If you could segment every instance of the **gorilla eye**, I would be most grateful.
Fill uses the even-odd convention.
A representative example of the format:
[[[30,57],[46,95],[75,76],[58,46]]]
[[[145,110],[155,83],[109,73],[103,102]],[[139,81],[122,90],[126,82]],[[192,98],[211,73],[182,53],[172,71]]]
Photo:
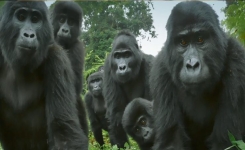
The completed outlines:
[[[141,119],[140,123],[141,123],[142,126],[146,126],[146,120],[145,119]]]
[[[39,12],[35,11],[32,12],[31,21],[32,23],[36,23],[39,22],[40,18],[41,20],[41,14],[40,16]]]
[[[33,24],[34,23],[37,23],[39,21],[39,17],[37,16],[32,16],[31,20]]]
[[[200,36],[199,35],[197,42],[199,43],[203,43],[204,41],[204,39]]]
[[[75,25],[74,24],[74,21],[70,19],[68,21],[68,25],[71,26]]]
[[[181,39],[180,42],[181,45],[183,46],[187,46],[188,44],[186,40],[185,39]]]
[[[62,16],[59,20],[60,23],[64,23],[65,22],[65,18],[63,17]]]
[[[100,81],[100,79],[96,79],[93,81],[98,82]]]
[[[19,21],[24,21],[26,19],[26,15],[24,13],[20,13],[17,18],[18,18]]]
[[[117,52],[115,55],[114,53],[114,58],[119,59],[120,57],[120,56]]]
[[[131,53],[129,52],[125,52],[125,57],[127,58],[131,56]]]

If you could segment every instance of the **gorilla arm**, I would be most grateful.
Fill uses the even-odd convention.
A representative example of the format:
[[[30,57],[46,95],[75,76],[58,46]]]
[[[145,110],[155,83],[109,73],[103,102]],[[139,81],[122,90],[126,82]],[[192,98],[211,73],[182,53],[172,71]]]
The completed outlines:
[[[100,145],[101,147],[104,143],[102,133],[102,129],[101,124],[97,118],[92,105],[93,105],[93,98],[90,92],[88,92],[85,96],[85,102],[88,113],[91,126],[92,130],[93,133],[96,140]]]
[[[76,81],[75,84],[76,89],[76,93],[81,93],[83,83],[82,78],[83,74],[84,54],[85,56],[84,51],[84,47],[82,43],[83,42],[78,41],[69,51],[68,54],[69,52],[69,58],[71,62],[74,72]]]
[[[244,68],[245,62],[244,60],[245,54],[244,48],[234,39],[230,38],[228,41],[229,48],[227,49],[228,53],[227,66],[223,74],[224,74],[223,81],[222,79],[224,90],[221,95],[222,103],[223,103],[220,107],[215,119],[215,121],[212,134],[208,140],[211,144],[212,150],[220,149],[224,149],[231,145],[231,144],[228,138],[228,131],[234,135],[236,139],[242,139],[242,135],[241,131],[245,131],[244,109],[241,109],[241,104],[244,108],[244,103],[245,95],[244,90],[245,80],[245,70],[240,68]]]
[[[129,141],[128,140],[127,135],[122,126],[121,122],[123,113],[125,108],[127,104],[127,101],[124,96],[121,89],[118,84],[116,84],[111,75],[111,70],[109,67],[109,60],[111,53],[106,60],[104,68],[105,72],[103,83],[103,94],[107,105],[107,109],[106,116],[109,120],[110,124],[109,131],[110,138],[112,145],[118,145],[118,147],[123,148],[125,143]]]
[[[177,106],[176,104],[177,100],[177,95],[173,93],[175,87],[171,78],[171,76],[167,71],[166,63],[165,65],[161,60],[163,59],[158,56],[166,55],[164,54],[159,54],[153,64],[153,69],[152,67],[151,73],[150,82],[158,83],[160,84],[151,84],[151,88],[152,92],[156,90],[156,95],[153,95],[154,101],[153,110],[155,115],[154,124],[159,128],[155,128],[155,138],[154,145],[153,149],[166,149],[173,150],[177,149],[182,150],[183,148],[183,143],[181,143],[181,140],[174,140],[177,139],[175,138],[180,139],[180,134],[181,131],[178,126],[178,118],[179,118],[176,112],[180,111]],[[160,53],[164,53],[163,49]],[[166,68],[161,70],[159,68]],[[163,73],[162,70],[166,70]]]
[[[48,52],[48,57],[45,65],[44,71],[47,77],[45,83],[47,88],[45,92],[46,96],[46,112],[47,122],[49,137],[49,145],[51,145],[51,149],[55,148],[56,149],[88,149],[88,140],[84,133],[80,127],[77,114],[75,93],[74,84],[74,76],[71,67],[70,62],[65,53],[61,48],[56,45],[50,45]]]

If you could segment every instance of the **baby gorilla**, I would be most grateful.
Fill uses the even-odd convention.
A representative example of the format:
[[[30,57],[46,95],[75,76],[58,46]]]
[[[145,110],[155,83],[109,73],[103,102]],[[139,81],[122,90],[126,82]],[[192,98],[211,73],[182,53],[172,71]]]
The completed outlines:
[[[155,135],[153,129],[153,108],[152,110],[153,103],[145,99],[140,98],[136,98],[128,104],[125,110],[123,115],[122,122],[123,127],[128,134],[137,142],[141,150],[150,150],[153,145],[153,143]]]
[[[102,129],[108,131],[108,122],[106,118],[105,117],[106,110],[104,98],[102,94],[103,75],[103,71],[99,71],[92,74],[88,77],[88,84],[89,92],[85,95],[85,99],[86,107],[88,112],[91,128],[96,140],[100,145],[101,147],[104,143],[102,133]]]

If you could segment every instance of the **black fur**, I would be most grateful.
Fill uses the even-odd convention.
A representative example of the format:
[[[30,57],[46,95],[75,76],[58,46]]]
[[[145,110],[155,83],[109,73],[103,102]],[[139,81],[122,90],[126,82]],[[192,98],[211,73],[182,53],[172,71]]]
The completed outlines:
[[[158,55],[154,63],[150,76],[151,89],[154,101],[155,126],[156,134],[154,149],[159,150],[165,149],[186,150],[220,150],[231,146],[228,135],[228,131],[232,133],[236,139],[242,139],[242,135],[245,130],[245,110],[244,112],[245,104],[245,50],[236,40],[227,36],[221,28],[215,12],[209,5],[198,1],[192,1],[188,2],[181,2],[174,7],[167,23],[167,40],[162,50]],[[196,67],[201,67],[199,71],[193,69],[192,73],[188,70],[181,72],[185,65],[184,59],[188,57],[192,58],[194,56],[199,59],[199,63]],[[190,39],[187,43],[182,40],[180,45],[177,37],[180,34],[187,34]],[[196,33],[205,35],[195,41],[191,40],[196,36]],[[179,51],[181,48],[186,50]],[[189,77],[189,81],[185,80]]]
[[[96,140],[100,145],[100,146],[104,145],[104,142],[102,134],[102,129],[108,131],[108,121],[105,117],[106,111],[106,106],[104,98],[102,94],[102,89],[99,91],[98,94],[94,94],[93,91],[93,90],[90,84],[92,80],[98,80],[96,79],[102,80],[102,84],[100,85],[98,85],[102,87],[103,81],[103,72],[99,72],[101,71],[91,74],[88,78],[88,85],[89,91],[85,96],[85,102],[89,117],[90,123],[92,130],[93,133]]]
[[[110,129],[109,134],[112,145],[118,144],[116,145],[121,148],[124,147],[125,142],[128,142],[127,136],[121,124],[122,116],[125,108],[128,103],[135,98],[140,97],[148,99],[151,99],[149,85],[149,72],[151,67],[151,63],[153,56],[149,57],[149,55],[144,54],[139,48],[136,40],[134,36],[128,31],[121,31],[115,38],[113,42],[112,52],[108,56],[105,63],[104,68],[104,81],[103,92],[107,105],[107,112],[106,116],[107,116],[110,122]],[[131,73],[123,76],[119,76],[115,73],[118,68],[114,60],[114,55],[115,51],[119,51],[121,50],[131,52],[129,59],[132,61],[128,67],[131,67]]]
[[[80,127],[76,106],[76,102],[74,84],[74,76],[69,59],[63,49],[53,42],[52,27],[48,15],[48,9],[44,2],[17,1],[6,2],[3,8],[3,13],[1,18],[0,29],[1,60],[0,69],[0,138],[2,146],[5,150],[26,150],[33,149],[37,150],[56,149],[88,149],[88,140],[85,134]],[[24,16],[28,14],[28,19]],[[36,11],[34,16],[33,10]],[[29,16],[32,12],[32,17]],[[36,16],[38,18],[31,18]]]
[[[51,14],[52,24],[54,28],[54,35],[55,39],[66,51],[71,62],[73,71],[74,71],[75,75],[75,87],[77,96],[77,100],[78,102],[77,106],[79,113],[79,119],[83,129],[87,136],[88,134],[88,127],[85,108],[82,99],[80,95],[82,90],[82,84],[84,61],[84,46],[82,42],[78,39],[80,35],[80,30],[82,22],[82,10],[80,6],[76,3],[71,1],[61,1],[56,3],[53,9]],[[73,26],[71,26],[67,25],[70,35],[70,37],[65,37],[59,38],[58,34],[62,29],[62,25],[64,25],[59,22],[60,16],[62,14],[64,14],[68,18],[72,17],[73,22],[74,22]]]
[[[141,150],[151,150],[154,141],[154,137],[153,122],[154,124],[153,117],[153,103],[145,99],[140,98],[136,98],[129,103],[125,109],[122,120],[122,123],[123,127],[128,134],[136,141],[139,146]],[[144,117],[145,121],[143,125],[142,125],[138,122],[140,118],[140,117]]]

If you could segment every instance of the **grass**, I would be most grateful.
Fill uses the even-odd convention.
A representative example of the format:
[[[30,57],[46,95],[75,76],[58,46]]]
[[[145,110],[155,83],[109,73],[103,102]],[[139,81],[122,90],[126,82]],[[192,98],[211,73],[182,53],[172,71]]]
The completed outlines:
[[[109,137],[108,132],[104,131],[103,131],[102,135],[103,134],[105,145],[104,143],[103,150],[117,150],[117,147],[115,146],[111,146],[109,139]],[[99,150],[100,148],[99,144],[96,141],[94,137],[92,132],[90,130],[89,133],[89,150]],[[133,138],[129,138],[130,146],[130,148],[127,143],[126,145],[126,150],[139,150],[139,148],[137,144],[134,140],[131,139]]]

